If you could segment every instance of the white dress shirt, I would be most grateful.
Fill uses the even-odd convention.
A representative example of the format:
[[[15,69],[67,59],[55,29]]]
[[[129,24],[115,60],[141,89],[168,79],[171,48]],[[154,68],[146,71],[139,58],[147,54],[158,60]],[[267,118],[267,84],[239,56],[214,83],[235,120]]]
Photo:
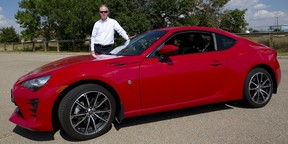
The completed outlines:
[[[126,32],[120,25],[117,21],[108,17],[107,18],[107,19],[103,21],[102,19],[98,20],[94,25],[91,36],[91,51],[94,51],[94,44],[106,45],[110,45],[114,43],[114,34],[116,30],[119,35],[121,35],[125,40],[129,40],[129,38]]]

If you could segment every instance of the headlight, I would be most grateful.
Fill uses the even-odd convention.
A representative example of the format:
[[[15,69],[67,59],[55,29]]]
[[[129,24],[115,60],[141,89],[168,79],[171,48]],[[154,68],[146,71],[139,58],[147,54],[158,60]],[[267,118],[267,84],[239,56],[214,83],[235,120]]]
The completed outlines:
[[[48,82],[49,78],[50,80],[51,75],[48,75],[44,76],[36,78],[23,82],[21,85],[22,86],[29,89],[33,91],[35,91],[39,89]]]

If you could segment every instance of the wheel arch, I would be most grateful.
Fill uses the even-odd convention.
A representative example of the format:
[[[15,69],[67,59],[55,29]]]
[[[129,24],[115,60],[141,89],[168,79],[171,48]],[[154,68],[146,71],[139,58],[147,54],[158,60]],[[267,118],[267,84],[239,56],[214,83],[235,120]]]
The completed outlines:
[[[52,124],[54,129],[58,129],[60,128],[60,124],[58,116],[58,111],[60,103],[66,94],[71,90],[78,86],[85,84],[97,84],[107,89],[111,93],[115,100],[116,104],[116,111],[115,118],[121,119],[119,120],[121,121],[124,117],[124,109],[119,96],[116,90],[110,85],[102,81],[96,80],[89,79],[85,80],[81,80],[71,84],[60,93],[56,99],[53,106],[52,113]]]
[[[278,87],[277,86],[276,75],[272,68],[268,65],[264,64],[261,64],[257,65],[253,67],[248,71],[250,71],[256,68],[262,68],[266,70],[271,76],[273,81],[273,92],[274,94],[278,92],[277,91]]]

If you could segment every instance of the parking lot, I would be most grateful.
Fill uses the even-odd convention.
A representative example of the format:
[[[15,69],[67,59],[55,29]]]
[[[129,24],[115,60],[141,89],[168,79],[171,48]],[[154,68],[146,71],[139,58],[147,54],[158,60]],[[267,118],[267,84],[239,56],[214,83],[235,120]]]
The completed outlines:
[[[134,144],[145,144],[149,143],[162,144],[177,144],[189,144],[193,143],[198,144],[222,144],[226,143],[241,144],[247,143],[272,144],[270,143],[284,144],[288,143],[288,114],[287,110],[288,106],[288,59],[284,58],[279,58],[282,73],[282,77],[278,93],[272,97],[270,103],[263,108],[255,109],[246,108],[237,103],[223,103],[191,108],[186,109],[143,116],[124,120],[122,124],[114,126],[105,134],[97,138],[91,140],[79,142],[80,143]],[[7,144],[13,143],[32,144],[41,142],[48,143],[71,143],[71,140],[60,130],[53,132],[33,132],[17,126],[8,120],[16,106],[10,100],[10,90],[17,79],[24,74],[38,67],[51,61],[57,60],[75,54],[51,53],[47,54],[43,53],[0,53],[0,143]]]

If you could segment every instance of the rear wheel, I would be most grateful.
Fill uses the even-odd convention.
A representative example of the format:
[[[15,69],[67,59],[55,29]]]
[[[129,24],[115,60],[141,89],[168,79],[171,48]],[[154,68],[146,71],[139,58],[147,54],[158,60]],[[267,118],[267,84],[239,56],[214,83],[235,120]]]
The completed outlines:
[[[273,90],[273,81],[271,76],[265,69],[261,68],[256,68],[252,70],[251,70],[247,76],[244,87],[244,100],[246,104],[250,107],[257,108],[264,107],[270,100],[272,96]]]
[[[79,140],[85,140],[94,138],[103,134],[108,131],[115,116],[116,106],[115,101],[110,92],[103,87],[95,84],[86,84],[77,87],[68,92],[63,99],[60,104],[58,114],[60,123],[63,129],[72,139]]]

